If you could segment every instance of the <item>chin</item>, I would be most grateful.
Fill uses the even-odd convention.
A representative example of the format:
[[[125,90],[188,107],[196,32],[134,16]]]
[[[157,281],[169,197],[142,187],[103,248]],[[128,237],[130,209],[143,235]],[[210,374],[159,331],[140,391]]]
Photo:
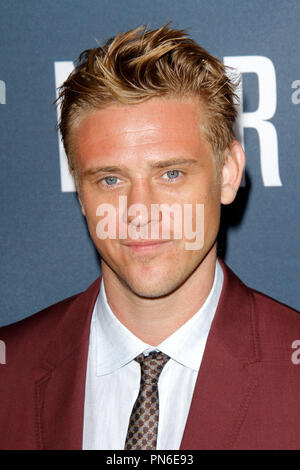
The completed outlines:
[[[179,279],[171,279],[169,275],[166,279],[158,279],[157,275],[156,278],[153,275],[153,279],[146,279],[142,282],[138,282],[126,279],[123,280],[129,289],[136,295],[140,297],[147,298],[157,298],[164,297],[170,294],[176,290],[185,280]]]
[[[129,286],[130,290],[138,297],[151,299],[160,298],[164,297],[170,294],[173,290],[166,289],[160,288],[162,287],[152,288],[135,288],[135,286]]]

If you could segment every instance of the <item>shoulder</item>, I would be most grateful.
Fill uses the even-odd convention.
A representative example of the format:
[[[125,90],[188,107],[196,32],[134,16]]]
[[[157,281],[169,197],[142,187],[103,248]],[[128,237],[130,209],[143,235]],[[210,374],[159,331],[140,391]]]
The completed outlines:
[[[76,328],[76,319],[78,314],[84,315],[84,305],[88,305],[90,300],[92,301],[99,289],[99,277],[87,290],[60,301],[40,311],[17,322],[4,326],[0,328],[0,340],[5,343],[7,356],[10,358],[10,362],[20,361],[20,354],[23,354],[23,360],[34,363],[58,334]]]
[[[300,340],[300,312],[257,290],[245,285],[227,265],[221,261],[221,265],[224,273],[224,286],[226,297],[227,314],[232,318],[239,320],[230,324],[239,329],[239,335],[250,334],[250,330],[245,328],[245,323],[251,326],[251,335],[260,355],[262,360],[273,361],[289,360],[293,350],[292,345],[296,340]],[[235,314],[230,313],[233,309]]]
[[[300,341],[300,312],[254,289],[251,289],[255,314],[255,318],[260,341],[262,357],[268,360],[290,360],[293,349],[293,345],[296,341]]]
[[[33,333],[37,329],[41,330],[41,331],[49,326],[49,323],[54,323],[59,320],[60,317],[64,312],[76,299],[82,293],[78,293],[68,298],[62,300],[50,306],[23,319],[13,323],[4,326],[0,328],[0,334],[6,336],[13,334],[18,334],[19,332],[23,334],[27,332]]]
[[[50,306],[36,313],[17,322],[4,326],[0,328],[0,338],[4,343],[6,347],[6,355],[11,359],[18,356],[21,352],[26,361],[35,359],[38,355],[50,341],[65,312],[81,294],[79,293]]]
[[[238,288],[241,295],[239,297],[241,301],[239,304],[240,310],[244,310],[247,303],[247,310],[251,312],[252,321],[251,319],[253,334],[256,342],[259,346],[262,360],[273,361],[290,359],[292,344],[295,340],[300,340],[300,312],[257,290],[246,285],[222,262],[224,273],[227,279],[227,289],[230,290],[234,286]]]
[[[244,283],[231,269],[231,268],[220,259],[218,260],[223,270],[226,290],[229,291],[230,297],[233,292],[234,288],[242,302],[250,299],[252,303],[252,307],[260,317],[262,326],[271,322],[275,326],[278,321],[280,325],[283,320],[287,328],[295,326],[299,328],[300,324],[300,312],[285,304],[269,296],[262,292],[252,288]]]
[[[287,305],[282,303],[259,291],[249,288],[253,299],[253,304],[256,314],[259,327],[262,334],[267,334],[272,328],[272,333],[274,337],[284,337],[290,333],[297,334],[300,338],[300,312]]]
[[[297,325],[300,319],[299,311],[261,292],[254,289],[249,288],[251,291],[253,296],[255,308],[264,313],[265,318],[272,320],[276,322],[277,318],[280,322],[283,317],[289,323],[294,324],[295,321]]]

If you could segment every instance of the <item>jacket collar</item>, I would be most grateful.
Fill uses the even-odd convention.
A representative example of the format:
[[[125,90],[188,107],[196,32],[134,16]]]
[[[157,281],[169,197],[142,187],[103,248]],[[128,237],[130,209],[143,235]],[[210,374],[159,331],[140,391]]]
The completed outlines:
[[[206,347],[198,375],[188,418],[180,449],[204,449],[208,450],[223,449],[230,449],[234,447],[242,423],[245,418],[250,400],[257,384],[259,368],[255,367],[259,361],[259,352],[255,313],[251,290],[245,286],[227,266],[220,260],[224,273],[224,283],[219,303],[207,341]]]
[[[98,278],[86,291],[76,296],[71,300],[59,303],[56,308],[61,310],[61,319],[57,325],[42,362],[42,373],[35,384],[35,394],[36,436],[38,449],[60,449],[74,450],[82,448],[82,438],[86,373],[89,339],[90,322],[95,302],[99,291],[101,278]]]
[[[43,365],[47,370],[51,370],[60,365],[62,361],[81,345],[85,346],[89,339],[90,324],[94,306],[100,289],[101,277],[99,277],[89,286],[87,290],[75,296],[66,307],[64,302],[58,304],[58,308],[61,308],[61,319],[56,326],[53,337],[48,346],[47,351],[43,359]]]

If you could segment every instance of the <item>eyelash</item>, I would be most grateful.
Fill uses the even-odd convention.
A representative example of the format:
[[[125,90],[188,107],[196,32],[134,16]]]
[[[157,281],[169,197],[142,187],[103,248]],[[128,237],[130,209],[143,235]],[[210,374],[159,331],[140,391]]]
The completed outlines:
[[[163,176],[170,172],[177,172],[181,174],[182,176],[183,172],[180,170],[176,169],[172,169],[170,170],[169,170],[162,175]],[[167,179],[167,180],[170,184],[172,181],[177,181],[180,176],[179,176],[176,178]]]
[[[166,184],[172,184],[173,181],[177,181],[183,174],[184,173],[180,170],[174,169],[170,169],[172,170],[168,170],[164,173],[163,173],[162,177],[167,174],[171,172],[177,172],[181,175],[175,178],[165,179],[169,182]],[[109,176],[107,176],[99,180],[99,184],[105,182],[109,178],[115,178],[119,179],[118,177],[111,175]],[[106,187],[115,187],[115,184],[108,185],[110,184],[105,184]]]

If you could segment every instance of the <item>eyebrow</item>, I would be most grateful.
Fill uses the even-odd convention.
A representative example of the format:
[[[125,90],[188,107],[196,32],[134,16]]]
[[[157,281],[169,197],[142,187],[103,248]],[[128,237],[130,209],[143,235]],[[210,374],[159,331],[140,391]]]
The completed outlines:
[[[171,166],[182,165],[191,165],[196,164],[199,162],[195,159],[191,158],[176,158],[172,159],[155,162],[153,164],[149,165],[154,168],[163,168]]]
[[[152,168],[160,169],[173,166],[180,165],[194,165],[199,163],[198,160],[191,158],[175,158],[167,160],[163,160],[151,163],[149,166]],[[83,174],[85,176],[92,176],[96,174],[100,173],[119,172],[126,167],[116,166],[99,166],[97,167],[93,167],[86,170]]]
[[[92,176],[99,173],[112,172],[117,172],[121,170],[121,167],[117,166],[103,166],[99,167],[93,167],[86,170],[83,173],[84,176]]]

